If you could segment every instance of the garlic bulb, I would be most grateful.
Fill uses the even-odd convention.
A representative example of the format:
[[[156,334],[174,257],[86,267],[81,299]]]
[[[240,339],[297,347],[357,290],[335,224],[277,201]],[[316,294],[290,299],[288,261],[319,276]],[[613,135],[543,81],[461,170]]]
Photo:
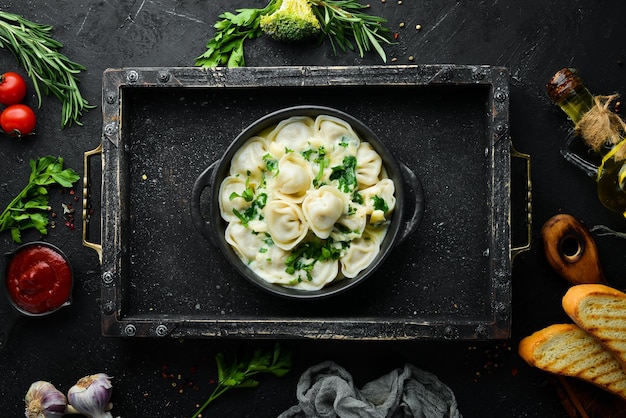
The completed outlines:
[[[75,410],[84,415],[91,418],[112,418],[111,414],[105,410],[110,399],[112,391],[112,386],[109,375],[102,373],[92,375],[83,377],[73,386],[69,389],[67,398],[70,404]]]
[[[64,394],[58,390],[50,382],[42,381],[37,381],[32,383],[25,396],[26,409],[24,414],[28,418],[53,418],[63,416],[67,405],[67,400]]]

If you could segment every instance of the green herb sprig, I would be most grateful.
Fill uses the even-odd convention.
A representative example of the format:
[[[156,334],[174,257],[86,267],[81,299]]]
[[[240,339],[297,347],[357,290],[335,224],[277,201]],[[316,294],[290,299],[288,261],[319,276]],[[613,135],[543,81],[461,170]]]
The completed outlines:
[[[73,124],[82,125],[79,119],[84,111],[96,106],[89,105],[87,100],[83,98],[79,89],[76,75],[85,70],[84,66],[72,61],[58,50],[64,46],[51,37],[52,26],[35,23],[15,14],[0,11],[0,47],[9,49],[16,57],[31,79],[38,98],[39,106],[41,106],[42,92],[47,95],[54,94],[62,103],[62,127]]]
[[[281,377],[285,375],[290,371],[292,364],[292,355],[291,351],[282,349],[280,344],[276,343],[274,347],[273,351],[256,350],[251,358],[247,360],[238,361],[236,357],[227,358],[224,354],[218,353],[215,358],[217,366],[218,380],[217,385],[207,400],[195,413],[191,418],[197,418],[208,406],[212,402],[227,391],[236,388],[257,387],[260,382],[252,377],[260,373],[270,373],[277,377]]]
[[[47,187],[54,185],[69,188],[81,177],[71,168],[63,168],[64,160],[60,157],[46,156],[30,162],[31,172],[27,186],[12,200],[0,215],[0,231],[10,230],[13,241],[21,244],[21,231],[33,228],[37,229],[43,235],[47,234],[48,219],[46,212],[50,211],[48,192]]]
[[[348,50],[355,50],[355,43],[361,57],[363,57],[364,53],[373,49],[377,52],[383,62],[386,62],[386,54],[381,43],[389,44],[393,42],[388,38],[389,30],[385,25],[387,19],[362,12],[370,6],[360,4],[357,0],[309,0],[313,6],[313,10],[321,24],[323,33],[328,37],[336,55],[338,46],[344,53]]]
[[[308,0],[316,17],[320,21],[322,32],[330,41],[335,54],[340,50],[344,52],[348,50],[357,50],[362,58],[367,51],[375,50],[384,63],[387,59],[383,44],[393,44],[389,36],[390,30],[384,26],[386,19],[378,16],[368,14],[363,11],[370,7],[362,4],[357,0]],[[244,50],[245,40],[259,38],[263,33],[259,23],[262,16],[271,14],[279,8],[282,0],[270,0],[266,7],[259,9],[237,9],[236,13],[226,12],[219,15],[221,19],[214,26],[216,30],[214,36],[207,44],[207,51],[198,57],[195,62],[196,66],[207,67],[227,66],[232,67],[245,67]]]
[[[207,44],[207,51],[196,58],[196,66],[209,67],[225,66],[232,67],[245,67],[244,50],[244,42],[248,39],[254,39],[262,35],[263,33],[260,27],[260,20],[261,16],[272,13],[278,9],[282,0],[271,0],[265,8],[259,9],[248,8],[236,10],[236,14],[228,12],[218,15],[221,19],[214,25],[216,32],[214,36]]]

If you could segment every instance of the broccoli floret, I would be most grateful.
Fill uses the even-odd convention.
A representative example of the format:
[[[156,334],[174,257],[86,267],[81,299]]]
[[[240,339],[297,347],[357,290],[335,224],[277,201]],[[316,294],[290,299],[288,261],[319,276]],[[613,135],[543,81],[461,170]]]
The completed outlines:
[[[298,43],[306,41],[316,37],[321,33],[321,26],[319,21],[315,15],[308,0],[283,0],[281,6],[276,12],[262,16],[259,23],[262,31],[270,36],[275,40],[288,43]]]

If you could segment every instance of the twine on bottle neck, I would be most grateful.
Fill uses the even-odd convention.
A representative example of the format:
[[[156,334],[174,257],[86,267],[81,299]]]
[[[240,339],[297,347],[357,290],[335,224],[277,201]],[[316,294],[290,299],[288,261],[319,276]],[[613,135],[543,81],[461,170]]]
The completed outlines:
[[[597,153],[606,144],[612,146],[612,149],[608,155],[618,161],[626,159],[626,122],[618,115],[609,109],[612,102],[620,96],[616,94],[607,96],[594,96],[594,105],[581,119],[575,126],[576,133]]]

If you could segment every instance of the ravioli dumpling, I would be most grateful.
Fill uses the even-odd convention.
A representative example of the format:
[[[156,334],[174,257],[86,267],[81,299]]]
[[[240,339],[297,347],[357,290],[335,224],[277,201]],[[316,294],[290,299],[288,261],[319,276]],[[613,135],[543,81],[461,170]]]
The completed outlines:
[[[276,245],[280,248],[287,251],[292,249],[308,234],[308,225],[306,221],[302,210],[300,206],[290,202],[279,200],[272,200],[264,207],[265,220],[267,224],[268,231]]]
[[[309,226],[316,236],[322,239],[327,239],[330,235],[334,225],[346,210],[347,204],[347,197],[335,187],[328,185],[324,185],[318,189],[310,191],[302,202],[302,209]]]
[[[285,262],[291,253],[282,249],[275,245],[268,247],[267,251],[263,252],[258,252],[249,267],[263,279],[267,282],[282,285],[290,285],[294,280],[294,276],[286,272],[286,266]]]
[[[363,198],[368,214],[371,215],[376,211],[380,211],[375,216],[377,217],[386,216],[394,210],[396,201],[395,196],[395,187],[393,181],[390,179],[383,179],[376,184],[359,192]],[[377,223],[372,221],[370,222]]]
[[[289,200],[293,202],[301,202],[304,198],[307,191],[312,187],[313,173],[310,165],[299,153],[291,152],[283,155],[278,164],[278,173],[272,180],[272,186],[276,195],[283,199]]]
[[[314,121],[312,118],[304,116],[294,116],[279,122],[275,128],[268,134],[269,148],[271,154],[278,158],[282,157],[288,150],[291,150],[300,153],[309,147],[309,142],[313,134],[313,127]]]
[[[362,142],[359,147],[356,155],[357,161],[356,169],[355,170],[357,182],[360,189],[371,186],[378,183],[382,168],[382,160],[380,156],[372,147],[370,143],[366,142]]]
[[[360,142],[359,138],[352,128],[350,124],[336,117],[325,115],[321,115],[316,118],[313,128],[315,134],[311,144],[317,148],[322,147],[328,150],[332,150],[337,145],[343,142],[344,144],[354,148],[355,152]]]
[[[234,210],[242,212],[250,206],[250,202],[247,202],[241,195],[246,189],[246,183],[244,178],[237,176],[227,176],[221,183],[218,195],[219,197],[219,204],[221,217],[228,222],[237,221],[238,217],[235,215]]]
[[[362,205],[351,203],[350,204],[348,212],[343,214],[336,222],[330,236],[335,241],[343,241],[345,242],[354,240],[362,235],[367,225],[367,217],[366,208]]]
[[[352,241],[343,256],[340,257],[340,261],[343,275],[349,278],[354,278],[363,270],[368,267],[380,251],[380,236],[371,232],[366,229],[362,236]]]
[[[264,241],[264,235],[256,233],[251,229],[246,227],[240,222],[230,222],[227,227],[225,233],[225,238],[239,256],[246,264],[255,258],[261,248],[266,245]]]
[[[230,171],[229,175],[233,176],[237,175],[245,177],[251,177],[254,181],[259,182],[266,165],[264,158],[268,153],[268,147],[266,139],[260,136],[255,136],[246,142],[234,155],[231,162]]]
[[[339,272],[339,264],[338,260],[327,260],[323,261],[316,261],[308,276],[301,277],[299,281],[292,286],[295,288],[309,291],[314,290],[319,290],[334,280],[335,280]]]

